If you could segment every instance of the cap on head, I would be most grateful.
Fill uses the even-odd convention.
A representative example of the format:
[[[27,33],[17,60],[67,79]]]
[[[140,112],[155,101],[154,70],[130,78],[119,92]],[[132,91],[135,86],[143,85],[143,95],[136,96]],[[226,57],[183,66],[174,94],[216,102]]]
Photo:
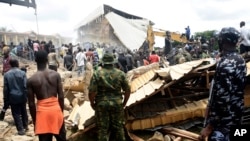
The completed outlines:
[[[104,54],[104,55],[102,59],[102,63],[105,64],[114,64],[114,58],[112,54],[108,53]]]
[[[207,50],[208,48],[208,44],[207,43],[203,43],[201,46],[202,51],[203,50]]]
[[[235,44],[237,43],[240,36],[240,32],[235,29],[236,28],[230,27],[226,27],[222,28],[221,32],[220,30],[219,39],[220,39],[224,42],[230,43],[231,44]]]
[[[240,22],[240,27],[245,26],[245,22],[243,21]]]

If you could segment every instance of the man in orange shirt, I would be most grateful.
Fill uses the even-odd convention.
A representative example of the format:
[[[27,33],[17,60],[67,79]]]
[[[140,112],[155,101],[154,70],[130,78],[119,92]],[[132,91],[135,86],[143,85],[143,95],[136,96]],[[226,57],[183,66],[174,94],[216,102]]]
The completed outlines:
[[[155,51],[152,51],[151,56],[150,54],[149,59],[150,65],[152,63],[159,62],[160,61],[160,57],[157,55]]]

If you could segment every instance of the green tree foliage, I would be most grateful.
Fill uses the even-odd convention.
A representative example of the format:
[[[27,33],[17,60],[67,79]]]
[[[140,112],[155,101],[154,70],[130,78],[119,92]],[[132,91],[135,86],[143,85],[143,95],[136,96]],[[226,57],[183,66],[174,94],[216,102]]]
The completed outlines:
[[[218,50],[216,49],[218,49],[217,39],[215,35],[215,33],[218,31],[216,30],[209,30],[201,32],[197,32],[194,34],[194,38],[197,39],[197,37],[203,37],[208,41],[212,38],[216,39],[215,40],[215,44],[214,49]]]
[[[184,43],[176,41],[173,41],[172,44],[173,47],[184,46]]]
[[[201,32],[197,32],[193,35],[196,37],[201,36],[203,36],[207,39],[211,39],[209,38],[214,37],[214,32],[215,34],[216,30],[209,30]]]

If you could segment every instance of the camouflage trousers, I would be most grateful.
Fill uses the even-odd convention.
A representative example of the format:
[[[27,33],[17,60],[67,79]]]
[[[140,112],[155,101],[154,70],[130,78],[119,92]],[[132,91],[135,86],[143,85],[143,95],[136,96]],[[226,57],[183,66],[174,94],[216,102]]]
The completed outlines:
[[[221,131],[216,131],[216,130],[212,132],[208,139],[208,141],[230,141],[229,137],[229,133],[227,134],[222,133]]]
[[[96,123],[97,127],[98,141],[125,141],[124,128],[125,121],[124,118],[124,111],[121,100],[116,101],[112,101],[104,100],[105,101],[100,101],[96,103],[95,108]]]

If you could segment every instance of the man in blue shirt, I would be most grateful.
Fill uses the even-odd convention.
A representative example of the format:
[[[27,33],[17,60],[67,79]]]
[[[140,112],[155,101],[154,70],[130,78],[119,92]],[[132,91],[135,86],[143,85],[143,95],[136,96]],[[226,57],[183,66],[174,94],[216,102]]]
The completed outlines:
[[[190,29],[190,27],[188,25],[185,29],[186,31],[185,35],[186,33],[186,38],[189,42],[190,36],[190,32],[191,34]]]
[[[28,129],[28,119],[26,107],[27,97],[27,89],[26,84],[27,80],[25,72],[19,69],[19,64],[17,60],[15,59],[11,59],[10,62],[11,68],[8,72],[4,74],[4,87],[3,91],[4,95],[4,103],[8,103],[10,105],[13,118],[14,118],[15,124],[19,135],[24,135],[26,130]]]

